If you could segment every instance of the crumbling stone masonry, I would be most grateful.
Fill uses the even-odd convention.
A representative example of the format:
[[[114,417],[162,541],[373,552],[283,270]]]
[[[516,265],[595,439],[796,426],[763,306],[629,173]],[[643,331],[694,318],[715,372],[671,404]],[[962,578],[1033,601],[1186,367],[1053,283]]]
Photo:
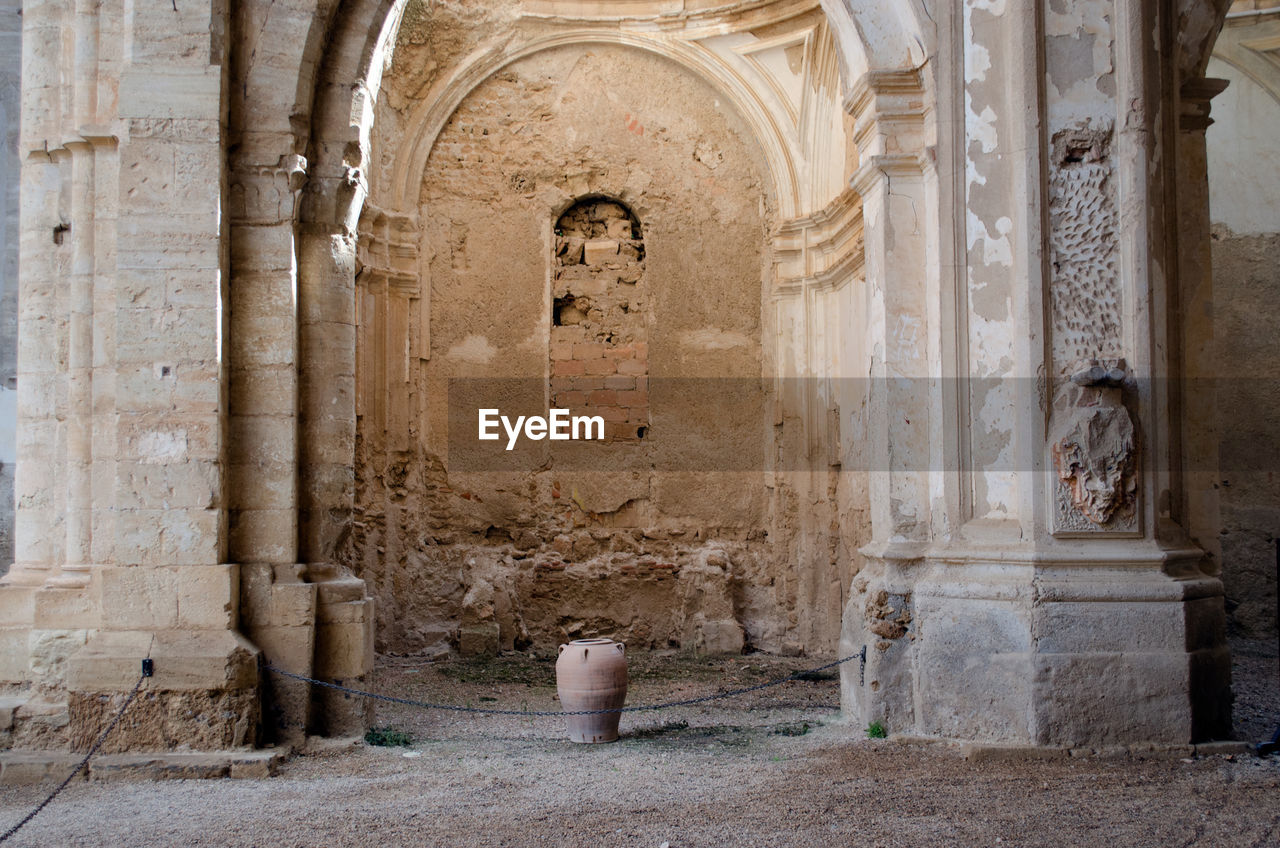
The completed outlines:
[[[1229,733],[1229,681],[1212,477],[1188,459],[1216,455],[1216,406],[1181,387],[1218,367],[1196,317],[1212,314],[1204,135],[1214,85],[1203,72],[1226,6],[1221,0],[1067,0],[1047,3],[815,0],[589,2],[585,0],[181,3],[139,16],[113,0],[87,7],[32,0],[23,9],[16,561],[0,585],[0,738],[20,748],[79,749],[135,679],[141,656],[157,659],[144,708],[116,745],[134,750],[217,749],[359,731],[368,706],[264,674],[261,663],[358,685],[369,681],[375,649],[413,653],[543,648],[579,634],[714,652],[866,653],[866,666],[844,665],[843,704],[855,728],[879,719],[891,733],[1031,745],[1178,745]],[[542,413],[553,402],[607,419],[604,442],[477,452],[475,406],[458,400],[479,387]]]

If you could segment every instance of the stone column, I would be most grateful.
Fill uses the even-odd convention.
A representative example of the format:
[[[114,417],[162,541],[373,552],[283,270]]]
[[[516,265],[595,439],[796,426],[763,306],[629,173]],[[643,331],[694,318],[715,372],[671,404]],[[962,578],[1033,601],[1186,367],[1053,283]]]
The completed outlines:
[[[131,689],[147,652],[157,661],[143,718],[112,742],[123,748],[234,747],[252,741],[257,722],[257,650],[238,633],[239,569],[227,563],[224,326],[227,302],[225,123],[226,7],[189,4],[126,18],[118,7],[80,3],[71,7],[36,3],[24,17],[29,30],[24,109],[24,247],[21,361],[29,392],[21,406],[23,499],[18,518],[22,566],[9,576],[11,585],[41,583],[25,604],[26,656],[5,669],[6,680],[35,680],[47,697],[65,697],[72,746],[89,740],[115,694]],[[7,623],[15,588],[0,589]]]
[[[65,558],[66,526],[63,514],[65,499],[66,404],[67,290],[64,277],[69,260],[67,190],[69,151],[62,147],[64,110],[70,108],[69,94],[62,80],[64,57],[62,33],[66,14],[62,4],[36,2],[23,5],[23,44],[22,132],[19,139],[21,177],[18,345],[18,389],[17,450],[22,459],[15,472],[15,563],[0,584],[0,680],[28,682],[37,669],[57,664],[84,641],[84,631],[68,630],[63,639],[38,637],[33,633],[36,597],[50,577],[55,577]],[[50,641],[64,643],[54,649],[55,660],[49,664],[42,660]]]
[[[1179,269],[1173,221],[1184,220],[1172,180],[1195,163],[1171,161],[1178,88],[1169,78],[1172,24],[1140,0],[1090,0],[1069,4],[967,0],[958,10],[940,10],[939,112],[938,169],[947,174],[963,163],[963,189],[939,212],[938,243],[946,244],[952,220],[962,248],[952,315],[945,285],[939,287],[937,322],[927,328],[944,375],[951,361],[960,379],[953,402],[944,399],[914,437],[907,431],[912,398],[893,408],[890,448],[932,435],[944,462],[931,467],[935,484],[915,500],[933,508],[898,567],[874,568],[847,612],[845,654],[868,645],[865,679],[844,678],[846,700],[861,720],[882,719],[891,732],[1049,746],[1183,745],[1230,732],[1221,588],[1202,550],[1187,539],[1183,428],[1177,388],[1186,375],[1178,310]],[[868,211],[868,278],[873,280],[873,229]],[[891,489],[880,508],[901,508],[903,497]],[[902,575],[895,586],[879,575]]]
[[[1220,435],[1217,388],[1217,359],[1214,336],[1208,171],[1205,132],[1210,124],[1210,100],[1226,88],[1227,80],[1199,78],[1184,82],[1180,88],[1181,111],[1177,127],[1171,131],[1177,152],[1174,188],[1176,195],[1176,237],[1179,286],[1176,308],[1182,317],[1180,348],[1185,380],[1178,399],[1183,423],[1182,450],[1185,499],[1170,506],[1196,544],[1206,551],[1214,576],[1222,572],[1221,520],[1218,495]]]
[[[16,413],[17,297],[18,280],[20,159],[19,152],[21,49],[22,18],[20,0],[4,0],[0,5],[0,433],[5,434],[0,440],[0,572],[6,572],[13,561],[14,468],[16,463],[16,443],[14,429]]]

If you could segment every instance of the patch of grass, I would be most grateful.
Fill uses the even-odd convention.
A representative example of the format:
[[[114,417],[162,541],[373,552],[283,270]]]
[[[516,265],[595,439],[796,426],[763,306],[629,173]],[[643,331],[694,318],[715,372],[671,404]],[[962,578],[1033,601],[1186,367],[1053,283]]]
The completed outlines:
[[[811,725],[807,722],[794,722],[775,726],[771,732],[775,735],[794,737],[806,735],[811,729]]]
[[[375,728],[369,728],[364,737],[366,744],[379,747],[406,747],[412,744],[413,740],[409,733],[389,727]]]
[[[877,739],[883,739],[887,737],[887,731],[883,724],[878,720],[873,720],[867,727],[865,731],[868,738]]]

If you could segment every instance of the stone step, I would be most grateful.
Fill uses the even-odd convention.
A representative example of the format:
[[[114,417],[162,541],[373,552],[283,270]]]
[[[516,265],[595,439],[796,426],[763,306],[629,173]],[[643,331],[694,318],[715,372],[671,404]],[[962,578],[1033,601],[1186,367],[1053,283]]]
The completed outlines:
[[[100,781],[134,781],[176,779],[258,779],[273,776],[285,752],[270,749],[197,752],[154,752],[107,754],[95,756],[77,779]],[[11,785],[61,781],[82,760],[83,754],[60,751],[13,750],[0,752],[0,785]]]

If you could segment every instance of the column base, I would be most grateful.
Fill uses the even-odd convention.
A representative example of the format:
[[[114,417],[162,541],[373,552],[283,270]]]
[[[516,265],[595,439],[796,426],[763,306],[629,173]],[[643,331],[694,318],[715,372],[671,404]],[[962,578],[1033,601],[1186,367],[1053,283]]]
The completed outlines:
[[[69,660],[66,681],[70,722],[67,741],[71,750],[86,750],[119,708],[140,676],[142,659],[150,653],[154,663],[154,676],[145,680],[129,711],[129,720],[121,722],[103,748],[103,752],[187,750],[222,750],[255,744],[260,718],[258,649],[237,632],[226,630],[155,631],[142,631],[97,632]]]
[[[902,560],[874,561],[846,608],[842,653],[855,652],[867,644],[867,667],[860,677],[856,666],[843,672],[842,690],[845,709],[860,721],[880,720],[890,732],[959,740],[1076,748],[1140,744],[1181,745],[1230,737],[1230,668],[1220,581],[1194,570],[1199,551],[1162,552],[1130,546],[1105,562],[1032,553],[987,557],[953,552],[929,555],[904,571]],[[919,574],[918,580],[900,580],[906,570]]]

